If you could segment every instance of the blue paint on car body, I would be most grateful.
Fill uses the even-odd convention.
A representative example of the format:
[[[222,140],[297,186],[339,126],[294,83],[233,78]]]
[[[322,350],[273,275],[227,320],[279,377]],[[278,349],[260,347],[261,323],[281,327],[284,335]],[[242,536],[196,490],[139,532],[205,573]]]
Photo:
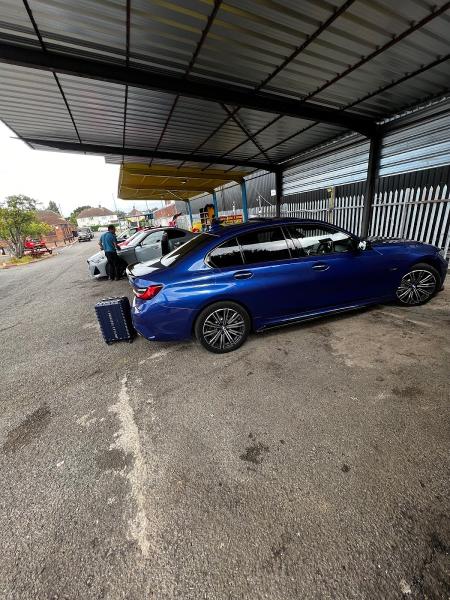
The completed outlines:
[[[254,331],[342,311],[394,300],[403,275],[416,263],[428,263],[437,270],[442,285],[447,271],[447,263],[436,247],[418,242],[401,240],[370,240],[364,250],[357,236],[324,222],[311,220],[281,218],[255,221],[226,227],[217,227],[211,232],[198,235],[163,258],[129,267],[127,272],[132,289],[137,295],[151,286],[158,286],[158,293],[148,301],[135,296],[132,309],[133,322],[137,331],[147,339],[166,341],[192,338],[195,321],[205,307],[218,301],[229,301],[241,305],[249,314]]]

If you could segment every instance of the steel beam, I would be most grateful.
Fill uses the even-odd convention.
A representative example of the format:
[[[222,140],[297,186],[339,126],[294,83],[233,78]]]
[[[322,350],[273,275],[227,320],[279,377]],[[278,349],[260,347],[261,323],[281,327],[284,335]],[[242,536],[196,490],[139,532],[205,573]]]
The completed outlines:
[[[264,157],[269,163],[273,162],[267,154],[264,149],[259,143],[254,135],[250,133],[250,132],[245,126],[237,117],[235,113],[231,110],[224,104],[221,104],[222,108],[225,110],[228,115],[235,123],[241,130],[247,138],[244,143],[251,141],[257,149]]]
[[[186,202],[188,209],[191,226],[191,230],[193,227],[193,216],[192,209],[191,205],[189,201]]]
[[[257,169],[269,170],[274,167],[266,163],[255,161],[248,161],[229,159],[224,159],[217,163],[217,157],[210,155],[191,155],[187,153],[164,151],[148,150],[137,148],[123,148],[119,146],[107,146],[103,145],[69,142],[54,140],[47,140],[31,138],[23,138],[24,141],[34,146],[40,146],[57,149],[62,151],[77,152],[105,155],[115,155],[135,157],[162,159],[181,161],[187,161],[205,163],[221,164],[233,166],[239,166]],[[207,170],[204,175],[207,177]]]
[[[190,169],[185,167],[181,168],[175,168],[171,171],[165,170],[164,165],[160,165],[161,169],[158,169],[158,165],[151,167],[151,171],[146,171],[137,167],[130,168],[130,163],[126,163],[126,175],[136,176],[144,178],[149,177],[175,178],[185,180],[183,179],[196,180],[211,180],[216,182],[215,185],[217,187],[226,182],[239,182],[242,177],[243,173],[229,173],[223,172],[219,173],[213,170],[201,171]]]
[[[369,234],[370,226],[373,210],[373,206],[376,182],[379,171],[380,156],[382,137],[381,132],[377,130],[377,133],[371,137],[370,144],[368,164],[366,184],[364,196],[364,202],[360,234],[362,238],[366,238]]]
[[[305,97],[306,100],[320,93],[355,70],[377,57],[426,25],[434,19],[450,9],[450,2],[445,2],[440,6],[434,5],[430,6],[431,11],[419,21],[411,21],[410,26],[401,33],[397,35],[392,36],[386,44],[382,45],[377,45],[374,51],[364,56],[358,61],[334,77],[326,81],[325,83]]]
[[[219,213],[217,199],[217,195],[215,189],[212,193],[212,196],[214,208],[214,213],[215,218],[217,218],[219,217]]]
[[[276,217],[281,217],[281,211],[282,195],[283,197],[282,190],[283,172],[280,168],[275,171],[275,178],[276,200]]]
[[[28,47],[1,43],[0,48],[0,62],[41,70],[49,71],[152,90],[244,107],[256,110],[338,125],[370,136],[374,129],[373,121],[369,118],[335,109],[327,108],[317,104],[269,93],[249,91],[242,87],[188,79],[107,62],[88,59],[68,54],[39,50]]]
[[[211,193],[212,186],[199,185],[194,182],[191,185],[190,183],[184,184],[177,183],[173,184],[172,183],[168,184],[160,183],[161,184],[153,183],[132,184],[134,183],[126,184],[122,183],[121,188],[126,190],[145,191],[169,190],[174,192],[181,191],[192,192],[201,194],[206,192]]]
[[[248,222],[248,206],[247,195],[246,184],[245,179],[240,183],[242,198],[242,203],[243,219],[243,223]]]

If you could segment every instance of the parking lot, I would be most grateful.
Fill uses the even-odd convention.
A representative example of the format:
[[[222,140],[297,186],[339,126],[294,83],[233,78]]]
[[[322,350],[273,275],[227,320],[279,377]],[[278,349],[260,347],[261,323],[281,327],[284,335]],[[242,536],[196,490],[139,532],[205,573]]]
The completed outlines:
[[[130,294],[128,282],[89,281],[85,260],[94,250],[94,243],[76,245],[41,263],[0,272],[2,360],[2,390],[0,510],[0,597],[5,599],[176,598],[190,599],[447,598],[446,570],[450,538],[447,518],[448,442],[449,291],[445,291],[425,306],[406,309],[387,305],[252,337],[238,352],[215,357],[193,343],[150,343],[140,338],[132,344],[105,345],[100,336],[93,307],[104,296]]]

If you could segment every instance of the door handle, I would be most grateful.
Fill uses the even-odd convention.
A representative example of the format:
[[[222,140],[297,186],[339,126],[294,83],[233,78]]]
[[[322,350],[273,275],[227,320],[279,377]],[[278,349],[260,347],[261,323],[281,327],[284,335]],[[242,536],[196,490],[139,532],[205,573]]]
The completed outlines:
[[[325,264],[316,264],[315,266],[314,264],[312,268],[315,270],[322,271],[328,270],[330,268],[329,265]]]
[[[234,274],[234,279],[248,279],[252,277],[253,275],[253,273],[248,271],[242,271]]]

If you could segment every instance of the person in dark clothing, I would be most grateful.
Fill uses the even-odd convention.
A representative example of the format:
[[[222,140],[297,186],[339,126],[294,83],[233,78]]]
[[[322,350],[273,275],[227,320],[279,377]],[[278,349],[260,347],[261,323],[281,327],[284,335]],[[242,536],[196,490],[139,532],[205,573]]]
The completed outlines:
[[[100,247],[105,253],[108,262],[107,266],[107,270],[109,273],[109,278],[111,281],[120,279],[120,260],[117,254],[118,246],[115,231],[115,225],[108,225],[108,231],[102,234],[99,243]]]

